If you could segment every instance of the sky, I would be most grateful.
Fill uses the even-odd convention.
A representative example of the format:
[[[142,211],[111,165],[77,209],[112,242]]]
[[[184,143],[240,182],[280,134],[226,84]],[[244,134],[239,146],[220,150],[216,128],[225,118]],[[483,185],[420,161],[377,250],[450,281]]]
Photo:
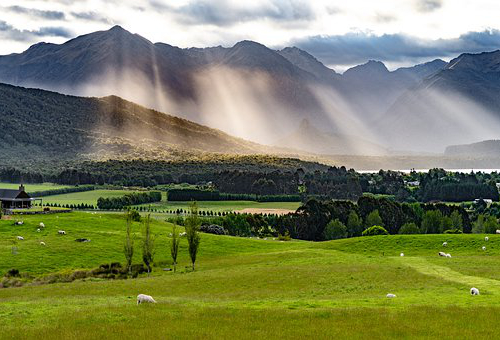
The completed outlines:
[[[464,52],[474,53],[500,49],[500,0],[328,0],[309,1],[301,0],[262,0],[242,1],[220,0],[39,0],[0,0],[0,54],[20,53],[36,42],[62,43],[76,36],[119,25],[133,33],[137,33],[154,42],[163,42],[182,47],[231,46],[242,40],[254,40],[276,49],[288,46],[296,46],[307,51],[327,65],[341,72],[350,66],[366,62],[371,59],[383,61],[391,69],[402,66],[406,66],[438,58],[448,60]]]

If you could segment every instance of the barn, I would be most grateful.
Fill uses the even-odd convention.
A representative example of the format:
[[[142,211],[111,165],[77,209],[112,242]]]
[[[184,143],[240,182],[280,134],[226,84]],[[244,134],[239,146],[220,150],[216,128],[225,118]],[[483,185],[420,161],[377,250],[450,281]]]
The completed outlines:
[[[31,208],[32,204],[35,199],[30,197],[25,190],[25,188],[22,184],[17,190],[13,189],[4,189],[0,188],[0,201],[3,209],[14,209]]]

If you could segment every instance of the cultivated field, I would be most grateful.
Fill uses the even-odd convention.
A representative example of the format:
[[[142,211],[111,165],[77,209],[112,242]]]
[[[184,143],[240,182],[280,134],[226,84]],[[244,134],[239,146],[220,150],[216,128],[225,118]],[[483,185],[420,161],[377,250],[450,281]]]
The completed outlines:
[[[321,339],[344,338],[424,338],[463,339],[496,338],[500,330],[497,319],[500,308],[500,236],[492,235],[487,243],[482,235],[430,235],[365,237],[318,243],[299,241],[285,242],[203,234],[196,272],[187,269],[186,240],[181,241],[179,273],[161,271],[170,264],[168,247],[170,224],[154,220],[152,229],[157,236],[156,266],[151,277],[125,280],[105,281],[96,279],[38,286],[0,289],[0,338],[63,338],[67,339],[168,338],[231,339],[306,338]],[[12,268],[37,275],[45,275],[82,268],[94,268],[100,264],[123,260],[124,222],[122,215],[113,214],[70,213],[57,215],[24,217],[24,226],[14,226],[12,221],[0,221],[0,273]],[[155,305],[135,305],[135,296],[139,293],[150,294],[159,302]],[[448,241],[446,252],[452,253],[452,258],[439,258],[437,252],[443,250],[442,241]],[[468,293],[472,285],[480,289],[482,295],[473,297]],[[136,240],[135,262],[140,262],[140,242]],[[35,230],[39,222],[44,222],[47,228],[39,234]],[[92,239],[90,243],[78,243],[73,240],[80,237]],[[58,229],[66,229],[67,235],[57,236]],[[25,241],[15,241],[16,235],[23,235]],[[398,296],[393,299],[386,298],[388,292]],[[134,229],[139,232],[140,224],[135,222]]]

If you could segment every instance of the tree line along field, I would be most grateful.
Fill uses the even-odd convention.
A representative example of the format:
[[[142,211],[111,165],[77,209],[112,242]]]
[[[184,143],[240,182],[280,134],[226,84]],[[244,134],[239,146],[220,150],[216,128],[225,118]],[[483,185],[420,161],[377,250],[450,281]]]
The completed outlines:
[[[108,280],[90,279],[74,282],[0,289],[0,332],[2,338],[121,338],[125,337],[222,339],[235,338],[311,338],[320,339],[343,338],[495,338],[500,328],[495,318],[500,311],[500,276],[497,269],[500,259],[500,235],[491,235],[486,242],[483,235],[401,235],[362,237],[324,242],[263,240],[203,234],[195,273],[185,267],[189,265],[186,239],[181,239],[178,273],[162,271],[171,264],[168,245],[172,224],[153,220],[152,226],[156,239],[155,267],[151,276],[125,280]],[[95,267],[101,264],[118,261],[124,263],[123,246],[125,235],[125,220],[123,215],[79,212],[65,214],[23,217],[24,225],[15,227],[12,221],[0,220],[0,274],[13,268],[36,275],[45,275]],[[135,298],[139,293],[152,295],[158,303],[154,305],[136,305]],[[137,239],[134,263],[140,262],[140,243]],[[472,297],[468,292],[472,286],[477,287],[482,295]],[[437,257],[437,252],[443,250],[452,254],[452,258]],[[134,233],[139,237],[141,224],[133,222]],[[80,237],[92,239],[90,243],[78,243],[74,240]],[[41,221],[46,227],[40,234],[35,230]],[[25,237],[24,241],[14,241],[17,234]],[[64,229],[68,235],[57,235],[58,229]],[[386,298],[387,293],[397,294],[395,299]],[[39,245],[41,239],[46,243],[45,247]]]

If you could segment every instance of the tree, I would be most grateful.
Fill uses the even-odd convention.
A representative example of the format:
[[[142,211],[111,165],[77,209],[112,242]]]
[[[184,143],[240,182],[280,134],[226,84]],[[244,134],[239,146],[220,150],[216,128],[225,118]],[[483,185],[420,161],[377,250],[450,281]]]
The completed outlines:
[[[370,227],[363,231],[362,236],[368,236],[385,235],[389,235],[388,231],[386,229],[381,226],[379,226],[375,225],[375,226]]]
[[[472,233],[477,234],[481,234],[485,233],[485,217],[483,214],[479,214],[477,219],[473,226],[472,231]]]
[[[124,253],[126,260],[126,264],[129,274],[131,274],[131,270],[133,257],[134,253],[134,240],[132,236],[132,217],[129,211],[126,216],[126,238],[124,246]]]
[[[3,212],[2,202],[0,202],[0,220],[2,218]]]
[[[420,229],[418,227],[415,223],[406,223],[400,228],[399,233],[400,234],[418,234],[420,233]]]
[[[438,210],[428,210],[430,211],[426,211],[423,217],[421,225],[421,232],[427,234],[434,234],[439,233],[442,227],[442,222],[443,218],[442,213]]]
[[[349,237],[358,236],[360,236],[363,230],[362,224],[362,220],[354,210],[351,210],[348,217],[347,224],[347,228]]]
[[[460,230],[462,231],[463,229],[463,220],[461,214],[456,210],[452,212],[452,213],[450,216],[452,224],[453,229]]]
[[[146,266],[148,270],[148,276],[151,271],[151,266],[153,262],[154,258],[155,247],[150,224],[151,220],[150,214],[148,214],[145,219],[143,231],[143,240],[142,255],[143,261]]]
[[[493,216],[488,216],[488,217],[484,225],[485,233],[491,234],[495,234],[497,229],[499,229],[499,225],[497,219]]]
[[[198,215],[198,211],[196,202],[193,202],[190,207],[190,215],[186,218],[185,223],[186,236],[188,243],[188,249],[190,258],[192,263],[192,268],[194,272],[195,269],[195,264],[198,250],[200,241],[199,228],[201,224]]]
[[[177,259],[180,239],[177,231],[177,227],[174,223],[172,230],[171,249],[171,255],[173,262],[174,272],[176,272]]]
[[[378,210],[374,210],[367,216],[366,221],[365,225],[367,229],[373,226],[384,226],[383,222],[381,218]]]
[[[347,228],[339,219],[335,219],[335,220],[330,221],[325,228],[323,235],[325,240],[332,240],[337,239],[346,238],[348,234],[347,232]]]

